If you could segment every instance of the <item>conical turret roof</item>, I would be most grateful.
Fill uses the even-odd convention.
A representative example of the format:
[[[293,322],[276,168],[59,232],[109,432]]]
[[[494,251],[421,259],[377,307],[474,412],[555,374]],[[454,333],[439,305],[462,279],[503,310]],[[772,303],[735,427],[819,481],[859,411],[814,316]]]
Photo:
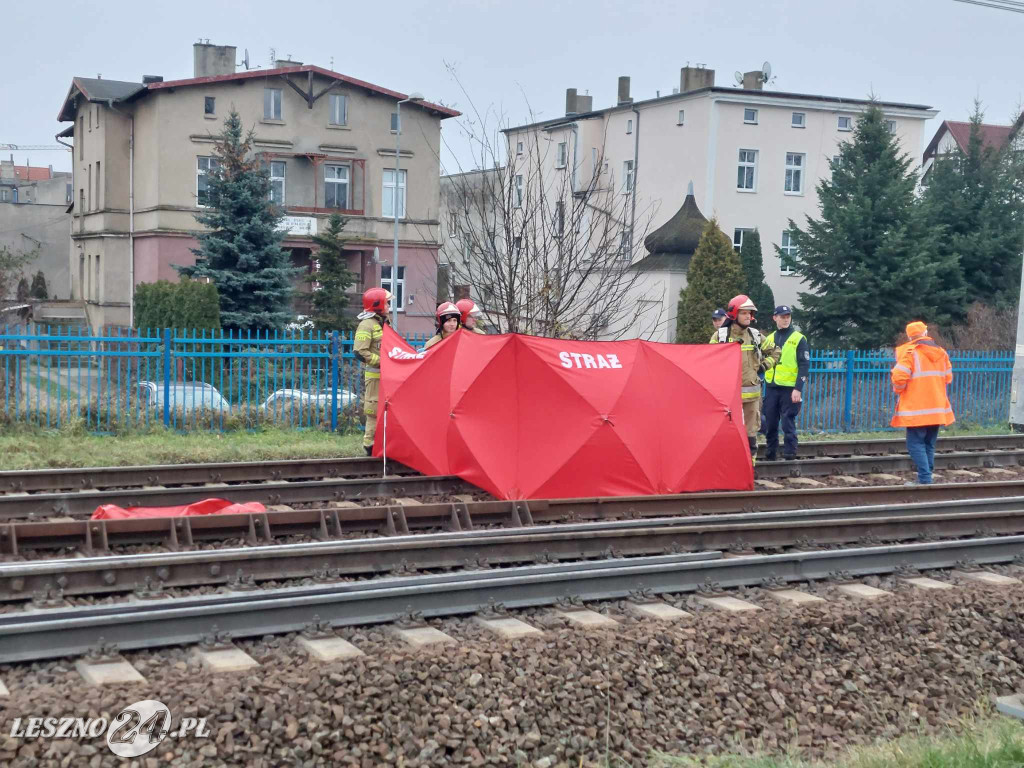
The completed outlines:
[[[691,254],[695,251],[708,220],[700,211],[695,201],[692,182],[690,182],[685,200],[679,211],[664,224],[645,238],[644,245],[650,254]]]

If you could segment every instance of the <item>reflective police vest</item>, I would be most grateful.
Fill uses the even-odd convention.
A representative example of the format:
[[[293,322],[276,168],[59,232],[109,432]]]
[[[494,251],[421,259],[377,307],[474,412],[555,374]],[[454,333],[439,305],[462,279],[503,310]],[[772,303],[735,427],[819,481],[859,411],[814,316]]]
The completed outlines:
[[[797,381],[798,369],[797,351],[800,341],[806,338],[799,332],[794,330],[787,339],[782,348],[781,359],[774,367],[765,372],[765,381],[770,384],[774,384],[778,386],[794,387]],[[773,331],[766,339],[774,345],[776,332]]]

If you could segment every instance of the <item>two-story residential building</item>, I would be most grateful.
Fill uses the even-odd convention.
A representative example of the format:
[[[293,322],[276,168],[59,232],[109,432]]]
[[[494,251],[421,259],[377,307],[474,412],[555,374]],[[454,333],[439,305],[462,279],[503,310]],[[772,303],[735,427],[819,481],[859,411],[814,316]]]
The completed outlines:
[[[926,121],[938,112],[923,105],[766,90],[759,72],[746,73],[741,87],[716,87],[714,70],[685,66],[680,73],[680,86],[670,94],[633,102],[627,77],[619,78],[617,103],[609,108],[591,109],[591,97],[567,90],[566,116],[506,129],[510,158],[540,144],[558,149],[546,153],[547,173],[573,174],[573,189],[582,192],[590,185],[617,188],[620,194],[633,196],[638,238],[657,229],[681,209],[692,181],[696,206],[707,218],[715,217],[738,250],[746,233],[756,229],[760,232],[767,278],[779,303],[797,304],[801,281],[794,262],[795,251],[788,233],[790,220],[800,223],[818,214],[817,183],[830,174],[829,160],[838,155],[840,143],[849,140],[859,115],[874,103],[883,110],[887,124],[909,156],[920,157]],[[639,322],[631,334],[664,341],[674,340],[678,281],[674,278],[671,286],[663,280],[640,280],[635,298],[639,306],[662,302],[662,311],[644,313],[659,318],[651,328]],[[635,262],[647,255],[638,247],[631,254]]]
[[[941,123],[922,154],[921,185],[927,186],[929,173],[937,157],[959,151],[964,153],[968,151],[972,122],[946,120]],[[983,147],[999,151],[1008,144],[1018,141],[1022,126],[1024,126],[1024,113],[1012,125],[980,124],[980,137]]]
[[[452,109],[420,100],[402,104],[401,160],[396,175],[396,105],[406,95],[319,67],[288,61],[267,70],[236,71],[234,46],[194,45],[194,77],[174,80],[149,75],[136,82],[74,77],[58,117],[71,125],[58,136],[74,138],[74,198],[70,262],[73,295],[86,301],[93,326],[130,323],[134,285],[161,279],[177,280],[175,265],[194,264],[198,224],[193,216],[206,205],[207,175],[217,165],[213,147],[226,115],[233,109],[254,133],[254,148],[266,164],[272,181],[271,199],[284,209],[285,247],[291,250],[294,264],[310,267],[297,290],[309,293],[315,281],[315,248],[310,236],[323,229],[332,212],[347,216],[349,268],[359,277],[353,295],[380,284],[396,293],[402,332],[427,332],[433,328],[438,240],[440,120],[459,114]],[[399,227],[399,274],[391,274],[396,180]]]

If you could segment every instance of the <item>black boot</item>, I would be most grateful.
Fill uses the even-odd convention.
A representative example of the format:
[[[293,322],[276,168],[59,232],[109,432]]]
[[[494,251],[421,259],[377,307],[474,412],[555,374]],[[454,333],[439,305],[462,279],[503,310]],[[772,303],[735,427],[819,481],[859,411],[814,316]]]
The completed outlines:
[[[372,456],[372,450],[373,450],[372,446],[363,446],[365,452],[367,456]]]
[[[786,461],[795,461],[798,457],[794,454],[784,454],[782,458]]]

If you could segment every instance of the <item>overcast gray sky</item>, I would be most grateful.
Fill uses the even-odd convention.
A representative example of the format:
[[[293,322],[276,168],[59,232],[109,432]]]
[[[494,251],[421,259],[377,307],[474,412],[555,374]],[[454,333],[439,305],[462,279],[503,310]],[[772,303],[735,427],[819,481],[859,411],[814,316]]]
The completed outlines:
[[[515,122],[527,117],[526,98],[538,118],[562,114],[566,86],[593,94],[595,108],[614,101],[617,75],[631,75],[633,98],[647,98],[678,85],[680,66],[700,62],[717,71],[717,85],[732,85],[734,70],[753,70],[769,59],[777,78],[770,89],[861,98],[872,92],[880,99],[928,104],[942,111],[926,130],[929,138],[941,119],[966,119],[977,96],[984,102],[987,122],[1008,123],[1024,95],[1019,56],[1024,15],[946,0],[714,0],[702,3],[660,0],[609,1],[509,0],[402,0],[354,3],[341,0],[235,0],[175,0],[161,4],[122,0],[34,2],[9,0],[0,9],[5,64],[0,79],[0,143],[54,144],[57,111],[74,75],[130,80],[157,73],[169,79],[192,76],[192,45],[199,37],[249,50],[252,63],[268,66],[270,53],[328,67],[333,56],[334,70],[403,92],[420,91],[428,98],[466,111],[469,103],[444,63],[454,65],[463,87],[479,108],[499,110]],[[34,152],[31,163],[69,171],[71,158],[59,152]],[[457,126],[445,121],[446,140],[458,147]]]

